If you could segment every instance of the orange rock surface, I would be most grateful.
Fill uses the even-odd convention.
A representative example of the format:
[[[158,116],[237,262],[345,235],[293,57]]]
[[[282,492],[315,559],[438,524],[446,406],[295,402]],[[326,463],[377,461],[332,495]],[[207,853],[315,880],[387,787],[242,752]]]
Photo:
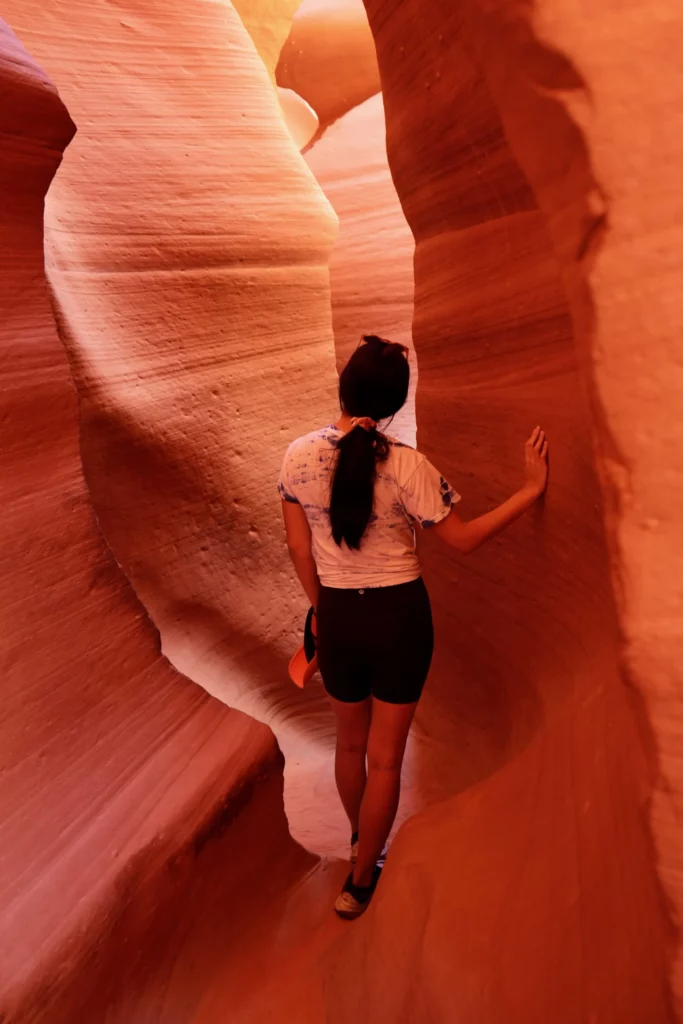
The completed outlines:
[[[306,100],[317,113],[323,130],[344,114],[380,91],[380,83],[375,50],[362,0],[303,0],[294,18],[290,34],[282,49],[276,71],[278,85],[291,89]]]
[[[278,87],[278,99],[282,115],[296,145],[300,150],[304,149],[311,141],[318,131],[319,121],[316,113],[303,98],[289,89],[282,87]]]
[[[330,759],[331,721],[319,684],[301,695],[282,671],[299,638],[306,605],[287,556],[275,483],[288,440],[334,415],[336,384],[330,318],[328,258],[337,232],[337,220],[281,120],[275,88],[232,6],[207,1],[161,9],[153,0],[138,0],[125,15],[107,3],[10,2],[6,16],[55,81],[79,129],[50,192],[46,213],[47,269],[57,298],[59,323],[80,395],[83,463],[91,497],[105,537],[160,632],[163,651],[178,669],[232,706],[273,724],[288,762],[287,787],[296,791],[301,772],[302,810],[290,812],[296,834],[305,838],[313,771]],[[343,814],[325,789],[320,813],[341,822]],[[83,36],[101,41],[95,64],[80,41]]]
[[[269,730],[221,704],[175,673],[160,655],[154,630],[102,539],[87,493],[80,461],[76,394],[52,315],[43,265],[43,200],[75,127],[54,86],[7,27],[0,21],[0,186],[4,199],[0,220],[0,378],[2,544],[0,548],[0,586],[2,709],[0,723],[0,1018],[24,1024],[104,1020],[118,1001],[124,1003],[121,1021],[144,1020],[153,967],[185,936],[190,911],[206,923],[216,902],[224,906],[219,944],[239,975],[239,953],[251,931],[249,908],[235,908],[235,894],[263,875],[263,858],[274,858],[282,895],[314,866],[314,859],[291,843],[282,806],[281,758]],[[197,1003],[202,993],[198,972],[183,975],[179,989],[167,971],[155,987],[158,1006],[170,980],[175,1010]],[[215,887],[199,884],[206,875]],[[223,881],[216,890],[217,866]]]
[[[682,315],[678,300],[683,276],[679,257],[683,219],[683,192],[680,185],[681,83],[678,55],[683,39],[683,11],[669,1],[642,6],[633,2],[601,12],[599,31],[587,32],[568,4],[553,5],[539,21],[537,37],[531,39],[506,17],[505,6],[490,9],[491,18],[478,26],[492,89],[500,104],[511,146],[535,189],[554,241],[577,329],[577,348],[591,407],[598,468],[603,489],[614,593],[618,612],[624,682],[631,692],[651,766],[646,822],[653,844],[652,855],[670,920],[677,927],[683,912],[683,872],[680,823],[683,793],[679,751],[683,729],[679,696],[683,679],[683,541],[679,511],[683,497],[683,415]],[[669,950],[673,1006],[678,1019],[683,1018],[683,948],[672,932]],[[530,76],[521,78],[514,68],[521,52],[530,58]],[[647,1019],[658,1020],[653,1006]]]
[[[509,4],[443,6],[366,0],[382,73],[391,170],[417,242],[414,340],[420,364],[417,416],[419,442],[465,495],[464,513],[475,513],[505,496],[517,483],[519,441],[540,421],[551,437],[551,485],[543,507],[463,565],[426,543],[425,571],[437,609],[437,655],[420,716],[421,727],[443,746],[443,761],[423,768],[449,777],[458,795],[415,818],[398,838],[376,902],[335,967],[339,1018],[552,1022],[666,1022],[671,1012],[665,980],[669,933],[660,883],[675,893],[669,858],[681,841],[665,826],[668,805],[651,800],[659,743],[666,753],[674,721],[651,716],[642,698],[672,685],[673,638],[646,661],[651,627],[670,619],[682,575],[670,572],[681,550],[668,525],[663,490],[675,496],[661,477],[645,563],[632,526],[644,513],[632,505],[652,470],[632,494],[607,437],[651,437],[647,338],[639,328],[653,294],[656,310],[670,309],[671,275],[651,266],[646,294],[636,289],[621,235],[626,225],[654,228],[650,199],[628,187],[628,165],[618,166],[604,112],[588,140],[547,90],[555,86],[575,117],[590,118],[570,62],[541,45],[520,6],[513,20]],[[609,190],[621,197],[622,228],[605,228],[603,194],[587,175],[586,148],[592,138],[598,156],[611,153]],[[605,39],[576,12],[548,5],[554,45],[583,53],[586,35]],[[611,64],[602,41],[593,51],[597,98],[611,69],[614,80],[605,97],[613,118],[624,72]],[[598,310],[620,303],[618,319],[606,314],[597,334],[578,298],[590,284],[600,296]],[[661,390],[668,442],[680,444],[680,419],[669,380]],[[594,468],[615,475],[621,498],[604,508]],[[646,196],[671,194],[673,155]],[[658,344],[657,372],[676,376],[666,344]],[[605,12],[604,31],[624,39],[624,18]],[[605,382],[616,418],[595,403],[596,385]],[[625,581],[632,606],[614,603],[613,586]],[[655,604],[649,576],[664,580],[661,606]],[[624,676],[618,611],[631,670]],[[627,359],[629,386],[617,370],[620,359]],[[665,539],[672,562],[657,564]],[[673,253],[671,233],[659,242]],[[628,682],[643,686],[638,701]],[[624,134],[621,155],[632,152]],[[663,116],[670,109],[660,88]],[[676,77],[666,74],[672,96]]]
[[[300,0],[234,0],[232,6],[240,17],[269,73],[273,76],[284,44],[291,30],[292,19],[300,5]]]
[[[275,75],[291,110],[287,132],[271,76],[296,5],[275,0],[160,5],[152,0],[7,0],[4,12],[24,46],[0,23],[0,180],[3,190],[0,302],[3,540],[0,582],[4,711],[0,719],[0,1016],[10,1023],[321,1024],[668,1024],[683,1017],[678,922],[681,904],[679,714],[683,556],[678,510],[683,502],[679,276],[682,16],[671,2],[585,9],[563,0],[528,3],[366,0],[386,107],[388,163],[377,64],[365,16],[357,2],[306,0],[295,17]],[[344,865],[318,860],[292,842],[283,811],[281,758],[267,721],[285,755],[289,829],[317,853],[343,852],[346,835],[331,776],[331,725],[319,683],[299,694],[284,678],[304,604],[286,559],[274,482],[285,443],[334,413],[334,333],[339,363],[364,329],[407,339],[411,323],[413,235],[418,444],[462,492],[465,517],[489,508],[518,486],[521,443],[537,421],[551,436],[551,485],[542,505],[467,561],[424,539],[423,558],[437,625],[437,653],[407,758],[403,809],[420,812],[400,830],[369,913],[350,928],[329,910]],[[51,313],[43,265],[43,199],[75,127],[79,128],[46,198],[47,267],[61,342]],[[226,708],[169,666],[159,652],[153,621],[172,664],[232,707]],[[301,160],[314,122],[298,99],[311,105],[323,132]]]

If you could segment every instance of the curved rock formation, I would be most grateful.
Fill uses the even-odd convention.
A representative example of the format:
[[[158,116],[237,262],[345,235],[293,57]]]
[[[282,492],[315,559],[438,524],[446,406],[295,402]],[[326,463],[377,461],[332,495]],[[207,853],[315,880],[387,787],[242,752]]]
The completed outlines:
[[[234,0],[232,5],[239,15],[269,73],[273,77],[284,44],[291,30],[292,20],[302,0]]]
[[[593,469],[592,424],[605,436],[583,386],[591,365],[578,359],[569,309],[577,310],[575,293],[563,281],[563,264],[585,281],[589,263],[577,264],[599,239],[601,210],[585,217],[600,189],[588,193],[584,140],[561,106],[548,97],[548,89],[568,90],[573,112],[581,104],[578,73],[535,43],[531,25],[500,4],[452,6],[366,0],[382,73],[392,173],[417,242],[414,339],[421,366],[416,415],[421,446],[465,494],[464,513],[477,513],[517,485],[520,443],[537,421],[550,433],[552,483],[543,508],[463,565],[427,542],[424,552],[426,573],[437,611],[437,656],[421,715],[421,727],[444,752],[440,763],[426,752],[423,769],[461,792],[408,824],[394,848],[377,902],[351,938],[352,949],[334,964],[337,1021],[386,1019],[563,1022],[662,1023],[671,1019],[664,979],[668,935],[645,816],[653,767],[649,723],[624,686],[600,492]],[[583,46],[586,30],[558,12],[551,24],[557,45]],[[603,353],[610,344],[582,334],[578,349]],[[631,192],[621,215],[637,224],[641,206]],[[507,143],[506,126],[535,186],[531,186]],[[609,132],[606,124],[592,136],[599,153]],[[633,323],[643,298],[631,287]],[[549,224],[558,243],[559,262],[550,244]],[[634,372],[640,344],[630,340]],[[659,309],[672,282],[664,277]],[[621,570],[632,572],[622,545]],[[611,266],[609,247],[596,260]],[[585,333],[587,319],[578,310],[577,325]],[[663,680],[661,662],[648,667]],[[616,161],[611,186],[620,189]],[[601,82],[596,42],[596,89]]]
[[[605,497],[607,531],[619,620],[622,665],[652,764],[647,807],[655,864],[672,921],[677,926],[683,913],[680,817],[683,804],[683,776],[680,765],[681,720],[679,695],[683,686],[683,539],[678,511],[683,500],[683,442],[681,344],[683,320],[678,299],[683,278],[679,256],[683,231],[683,196],[680,186],[681,81],[678,54],[683,43],[683,13],[677,4],[665,0],[650,8],[631,2],[617,10],[604,9],[590,27],[562,4],[545,11],[535,24],[510,21],[506,9],[493,6],[477,27],[491,88],[498,101],[513,151],[533,184],[554,241],[578,333],[578,352],[591,406],[599,472]],[[683,1020],[683,945],[676,935],[670,972],[675,1013]],[[529,70],[524,77],[516,71],[521,53]],[[545,136],[551,144],[539,147],[536,138]],[[653,1006],[647,1019],[659,1020]]]
[[[0,219],[0,382],[2,544],[0,554],[0,588],[2,708],[0,719],[0,1018],[18,1024],[114,1019],[109,1013],[116,1000],[131,1001],[120,1019],[132,1022],[163,958],[188,928],[177,916],[184,900],[207,923],[216,904],[231,905],[220,921],[223,956],[237,964],[236,944],[244,944],[252,907],[236,908],[234,894],[263,875],[265,856],[283,891],[313,866],[313,860],[290,841],[282,805],[281,757],[270,731],[218,702],[174,672],[159,654],[156,634],[101,537],[87,494],[80,461],[76,395],[51,312],[43,263],[43,201],[74,126],[52,83],[0,20],[0,187],[4,199]],[[186,1007],[200,1000],[209,962],[184,979],[181,996]],[[159,1001],[172,974],[168,967],[155,988]],[[214,889],[197,881],[213,877]],[[223,877],[215,886],[218,863]]]
[[[305,602],[289,564],[274,484],[286,444],[316,421],[325,423],[336,406],[327,260],[336,232],[336,218],[294,145],[280,115],[275,89],[232,6],[206,1],[160,8],[154,0],[136,0],[127,15],[108,3],[10,0],[7,12],[18,32],[51,74],[80,129],[51,190],[46,215],[49,276],[56,295],[59,321],[80,395],[83,463],[93,503],[107,541],[161,633],[163,650],[177,668],[231,705],[272,723],[291,766],[287,786],[328,754],[331,724],[320,686],[300,694],[286,679],[286,662],[298,641]],[[85,37],[100,40],[96,65],[80,41]],[[336,819],[343,820],[335,801],[321,797]]]
[[[317,113],[322,130],[353,108],[379,92],[380,84],[374,45],[362,0],[303,0],[294,18],[290,34],[282,50],[276,70],[276,79],[279,85],[291,89],[306,100]]]
[[[283,118],[298,149],[302,150],[309,144],[318,131],[319,127],[319,120],[313,108],[301,97],[290,89],[278,87],[278,98]]]
[[[330,262],[332,317],[338,370],[344,366],[363,333],[376,333],[407,345],[412,351],[413,279],[414,242],[400,205],[387,163],[383,101],[378,94],[344,115],[306,154],[307,161],[339,218],[340,230]],[[415,420],[414,397],[417,380],[417,366],[413,351],[410,400],[392,423],[391,432],[408,444],[415,445]]]
[[[79,462],[76,400],[49,310],[42,258],[42,200],[74,127],[50,82],[9,32],[3,30],[0,87],[3,272],[0,276],[4,551],[0,588],[3,615],[2,824],[0,1016],[15,1024],[106,1019],[114,1024],[283,1020],[295,1023],[666,1024],[673,1019],[667,972],[680,896],[678,737],[681,583],[678,304],[680,14],[668,5],[594,11],[588,26],[576,5],[366,0],[381,64],[392,175],[415,238],[415,343],[421,366],[417,410],[420,445],[462,491],[466,516],[487,508],[518,484],[521,441],[538,420],[552,437],[551,486],[544,504],[488,548],[460,563],[425,537],[424,562],[436,614],[437,654],[409,757],[406,807],[435,803],[401,830],[369,914],[350,930],[329,915],[329,870],[290,842],[282,809],[279,753],[269,732],[177,676],[160,657],[152,627],[98,532]],[[336,849],[342,821],[325,758],[331,729],[318,686],[299,694],[283,678],[303,603],[285,558],[273,482],[285,443],[335,407],[327,267],[336,221],[283,125],[267,69],[292,4],[239,3],[262,59],[230,4],[7,0],[8,17],[52,75],[80,128],[47,199],[48,265],[59,321],[80,398],[82,451],[97,518],[177,666],[227,701],[273,723],[287,756],[292,828],[318,850]],[[333,317],[341,354],[361,324],[392,334],[407,328],[410,237],[400,219],[381,148],[380,98],[358,105],[373,78],[355,8],[350,34],[328,32],[339,4],[304,5],[279,66],[302,71],[301,90],[326,124],[346,114],[308,153],[341,218],[340,244],[332,255]],[[642,71],[641,81],[616,65],[619,54]]]

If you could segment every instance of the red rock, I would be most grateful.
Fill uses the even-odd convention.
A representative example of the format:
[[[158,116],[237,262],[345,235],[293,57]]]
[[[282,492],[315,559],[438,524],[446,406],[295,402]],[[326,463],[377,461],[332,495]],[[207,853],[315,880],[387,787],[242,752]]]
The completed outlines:
[[[680,185],[681,89],[679,54],[683,37],[683,13],[678,5],[665,1],[644,7],[632,3],[602,10],[590,27],[565,4],[549,6],[534,28],[510,21],[505,5],[494,4],[478,28],[492,91],[498,100],[511,146],[535,190],[557,252],[577,332],[577,350],[584,386],[589,398],[598,472],[602,483],[613,586],[619,622],[622,677],[633,704],[651,768],[643,807],[653,844],[652,855],[664,898],[660,905],[675,924],[683,911],[683,869],[680,828],[683,793],[680,752],[683,723],[678,696],[683,686],[683,539],[678,511],[683,500],[683,474],[680,469],[683,444],[680,284],[680,241],[683,201]],[[669,947],[674,1012],[683,1020],[683,947],[678,937]],[[520,77],[516,66],[523,51],[529,74]]]
[[[49,310],[42,268],[42,198],[73,128],[53,88],[11,37],[3,70],[3,131],[13,141],[0,174],[7,195],[2,345],[8,430],[2,481],[8,567],[0,574],[7,649],[2,781],[3,1010],[10,1019],[119,1021],[318,1021],[543,1024],[667,1024],[683,992],[670,918],[680,917],[680,774],[681,442],[678,293],[680,17],[667,3],[591,10],[548,0],[531,14],[524,5],[367,0],[382,69],[391,172],[417,244],[414,336],[420,363],[419,444],[463,493],[465,516],[489,507],[517,486],[520,443],[537,420],[551,435],[551,486],[543,506],[466,563],[426,540],[423,556],[437,620],[437,654],[406,773],[409,806],[435,802],[402,829],[367,917],[342,934],[319,917],[327,886],[291,889],[313,862],[289,843],[281,808],[278,755],[268,731],[212,701],[162,662],[147,618],[102,543],[79,468],[75,398]],[[335,221],[286,134],[271,84],[267,18],[244,3],[262,63],[229,5],[202,3],[182,8],[9,0],[9,17],[57,83],[79,128],[46,205],[50,277],[81,403],[85,468],[99,522],[177,666],[224,699],[273,723],[290,763],[290,820],[318,850],[337,843],[326,760],[330,730],[319,688],[298,696],[283,679],[302,602],[287,566],[272,484],[285,442],[330,413],[334,391],[326,267]],[[303,8],[280,64],[326,125],[347,114],[308,154],[341,217],[340,243],[332,257],[333,311],[340,354],[357,318],[378,317],[385,272],[388,333],[406,323],[403,277],[409,248],[378,143],[379,102],[358,106],[376,78],[356,13],[350,35],[330,33],[329,4]],[[369,224],[399,243],[385,269],[362,245]],[[361,192],[371,169],[375,210]],[[253,917],[272,926],[266,940],[257,935]],[[197,845],[222,834],[197,863]]]
[[[139,0],[129,16],[107,3],[64,4],[11,0],[6,15],[54,79],[79,128],[49,195],[46,217],[48,269],[81,403],[82,453],[91,499],[108,543],[161,634],[162,650],[179,670],[231,705],[275,726],[281,747],[294,767],[288,774],[288,790],[296,790],[299,770],[306,801],[312,788],[308,775],[328,754],[332,728],[319,687],[298,695],[286,678],[286,664],[297,645],[306,604],[287,555],[275,482],[289,440],[335,415],[336,385],[329,308],[328,258],[337,230],[336,218],[294,145],[280,114],[275,88],[232,6],[207,2],[161,9],[155,0]],[[79,40],[99,39],[96,63]],[[325,743],[311,749],[307,724]],[[289,796],[294,825],[308,815],[294,811],[295,798]]]
[[[303,0],[293,20],[291,31],[283,47],[276,70],[276,79],[279,85],[291,89],[306,100],[317,113],[322,130],[353,108],[379,92],[380,84],[375,49],[362,0]]]
[[[624,684],[619,628],[628,639],[630,674],[647,695],[674,691],[672,612],[680,593],[679,550],[669,528],[680,478],[661,476],[653,498],[651,469],[633,486],[656,521],[647,549],[631,550],[638,513],[625,491],[631,473],[617,473],[623,502],[605,515],[596,476],[616,461],[603,418],[585,396],[599,384],[615,413],[609,417],[611,437],[630,439],[642,460],[659,443],[646,397],[652,382],[641,324],[649,322],[651,300],[668,338],[671,278],[648,265],[646,293],[637,286],[628,268],[637,248],[623,248],[640,223],[671,254],[675,234],[656,234],[656,207],[670,226],[677,104],[652,176],[636,186],[629,169],[647,145],[653,96],[632,71],[643,62],[657,82],[659,60],[653,59],[657,14],[634,6],[632,16],[547,5],[534,23],[577,59],[574,68],[539,45],[524,9],[500,3],[452,5],[367,1],[382,73],[391,171],[417,243],[414,339],[420,365],[417,412],[419,444],[463,492],[465,516],[503,499],[518,482],[520,442],[538,421],[551,436],[551,485],[544,505],[467,563],[457,563],[433,543],[424,544],[426,574],[436,608],[437,652],[419,723],[436,748],[425,746],[421,772],[458,794],[418,816],[405,828],[392,851],[377,899],[336,964],[329,990],[341,1020],[411,1019],[632,1024],[671,1019],[665,983],[668,925],[656,868],[675,894],[677,839],[660,796],[651,824],[646,820],[654,770],[652,729],[672,754],[676,720],[649,717]],[[601,213],[587,189],[586,141],[548,90],[591,126],[590,145],[609,170],[603,194],[620,196],[621,225],[600,244]],[[675,371],[654,342],[656,374],[668,367],[669,380],[657,390],[670,454],[680,444],[680,418],[673,400]],[[573,269],[599,296],[600,333],[595,335],[566,277]],[[654,95],[664,124],[681,84],[668,66]],[[627,587],[628,612],[614,601],[608,542]],[[641,134],[634,149],[634,124],[622,99],[636,95]],[[589,103],[577,80],[576,67],[591,69]],[[649,630],[668,621],[663,645]],[[576,261],[595,245],[595,264]],[[655,567],[668,539],[669,562]],[[592,445],[594,429],[602,440],[595,460]],[[653,582],[665,577],[660,603]],[[626,41],[631,57],[618,67]]]
[[[0,720],[0,1017],[23,1022],[104,1020],[112,1000],[129,999],[135,1006],[178,932],[177,907],[192,893],[194,912],[205,921],[215,901],[228,903],[264,869],[244,840],[245,829],[279,866],[283,890],[314,864],[289,838],[282,805],[281,759],[270,730],[227,708],[172,670],[159,653],[156,633],[104,542],[89,500],[80,461],[76,394],[52,315],[43,265],[43,199],[75,128],[54,86],[5,25],[0,21],[0,186],[4,199],[0,221],[0,420],[2,427],[0,584],[2,709]],[[217,858],[232,864],[219,893],[201,888],[197,880]],[[238,912],[224,928],[221,941],[228,956],[242,943],[245,920]],[[202,996],[197,971],[182,987],[185,1001]],[[155,990],[163,993],[170,976],[168,969]]]
[[[270,75],[274,76],[276,66],[283,46],[291,30],[292,19],[300,5],[300,0],[235,0],[232,5],[239,15]]]
[[[304,99],[290,89],[278,87],[278,97],[283,118],[298,149],[302,150],[309,144],[318,131],[319,123],[317,115],[313,109]]]

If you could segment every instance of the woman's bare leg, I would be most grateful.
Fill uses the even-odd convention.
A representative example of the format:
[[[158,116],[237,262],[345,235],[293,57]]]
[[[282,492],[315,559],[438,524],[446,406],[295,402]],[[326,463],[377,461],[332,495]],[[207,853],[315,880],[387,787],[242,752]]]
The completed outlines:
[[[373,870],[391,830],[399,805],[401,770],[408,735],[417,704],[391,704],[372,698],[371,720],[367,750],[368,773],[359,816],[359,843],[358,856],[353,875],[353,882],[360,886],[371,885]]]
[[[370,698],[356,703],[342,702],[329,697],[335,714],[337,729],[335,760],[335,778],[340,798],[349,819],[352,832],[359,832],[359,812],[366,785],[366,761],[371,705]]]

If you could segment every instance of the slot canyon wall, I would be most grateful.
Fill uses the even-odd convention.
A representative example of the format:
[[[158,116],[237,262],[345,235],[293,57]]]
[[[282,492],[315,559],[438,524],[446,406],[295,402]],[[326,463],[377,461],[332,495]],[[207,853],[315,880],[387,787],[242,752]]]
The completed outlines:
[[[0,588],[7,631],[0,792],[3,843],[0,1013],[12,1024],[99,1020],[106,1005],[110,1024],[284,1020],[296,1023],[665,1024],[683,1018],[676,934],[680,902],[677,754],[681,655],[681,454],[678,232],[682,219],[678,146],[680,17],[670,4],[585,11],[567,1],[365,0],[332,0],[159,3],[7,0],[0,61],[3,186],[16,201],[2,220],[3,496],[8,513]],[[411,319],[420,375],[416,407],[418,444],[464,494],[463,514],[476,515],[518,486],[524,437],[540,421],[551,436],[551,487],[542,507],[469,560],[456,559],[426,536],[421,547],[437,625],[437,653],[407,762],[405,806],[420,812],[400,830],[371,909],[352,928],[328,920],[334,870],[291,842],[282,806],[282,761],[268,723],[286,757],[289,828],[317,852],[336,852],[340,812],[330,792],[330,725],[319,683],[298,694],[283,678],[304,605],[287,564],[273,483],[285,443],[334,411],[337,364],[366,328],[409,341]],[[60,346],[43,269],[43,199],[73,133],[44,210],[47,265]],[[411,409],[399,430],[414,431]]]
[[[200,974],[186,974],[178,987],[169,968],[151,984],[160,949],[182,949],[192,914],[207,921],[213,908],[221,915],[221,930],[210,936],[237,991],[240,983],[239,954],[249,934],[251,908],[240,909],[235,895],[261,875],[271,855],[283,889],[312,870],[315,860],[291,842],[282,805],[282,759],[270,730],[219,703],[173,670],[159,653],[156,633],[101,536],[81,470],[76,393],[52,314],[44,270],[43,207],[45,194],[75,127],[53,84],[4,23],[0,21],[0,186],[4,200],[0,217],[0,495],[3,509],[0,554],[1,681],[0,756],[0,1018],[10,1024],[38,1024],[103,1020],[117,1000],[125,1003],[120,1020],[148,1022],[164,1003],[189,1010],[202,994]],[[145,1002],[144,987],[157,988],[154,1010]],[[213,850],[210,858],[199,856],[204,846]]]
[[[83,463],[91,498],[106,540],[161,634],[163,650],[175,667],[228,703],[276,726],[280,744],[292,767],[286,782],[294,806],[300,789],[308,807],[311,774],[329,761],[331,722],[320,684],[298,693],[287,681],[282,669],[297,644],[305,605],[287,556],[274,484],[287,442],[334,413],[336,384],[330,317],[328,259],[337,231],[337,219],[285,129],[270,78],[232,5],[202,0],[191,8],[136,1],[115,8],[105,3],[12,3],[4,15],[56,83],[79,129],[48,196],[46,215],[47,262],[60,328],[79,393]],[[250,3],[251,24],[265,25],[271,5]],[[324,790],[319,814],[342,815]],[[272,32],[253,30],[256,42],[268,55]],[[275,27],[281,38],[284,6]],[[303,829],[311,814],[300,811]]]
[[[509,1021],[669,1021],[672,1011],[665,975],[668,971],[680,1016],[680,973],[669,921],[679,919],[677,726],[680,683],[681,538],[675,508],[682,481],[671,457],[681,449],[680,313],[671,304],[680,287],[680,155],[677,149],[680,91],[674,57],[683,26],[671,4],[585,11],[566,4],[365,2],[377,45],[387,118],[389,159],[400,198],[416,238],[414,339],[420,366],[417,412],[418,442],[465,494],[467,511],[481,511],[516,486],[519,443],[539,421],[551,437],[551,486],[542,509],[463,565],[426,542],[425,568],[437,610],[437,656],[420,715],[421,727],[444,746],[441,770],[463,792],[416,817],[401,832],[373,911],[337,965],[338,1020],[359,1019]],[[356,990],[343,983],[349,974],[363,980]],[[631,72],[645,68],[645,87]]]
[[[362,0],[302,0],[293,18],[290,32],[282,48],[276,68],[276,81],[280,87],[289,89],[304,99],[316,111],[322,131],[345,114],[380,91],[379,72],[373,39]]]

